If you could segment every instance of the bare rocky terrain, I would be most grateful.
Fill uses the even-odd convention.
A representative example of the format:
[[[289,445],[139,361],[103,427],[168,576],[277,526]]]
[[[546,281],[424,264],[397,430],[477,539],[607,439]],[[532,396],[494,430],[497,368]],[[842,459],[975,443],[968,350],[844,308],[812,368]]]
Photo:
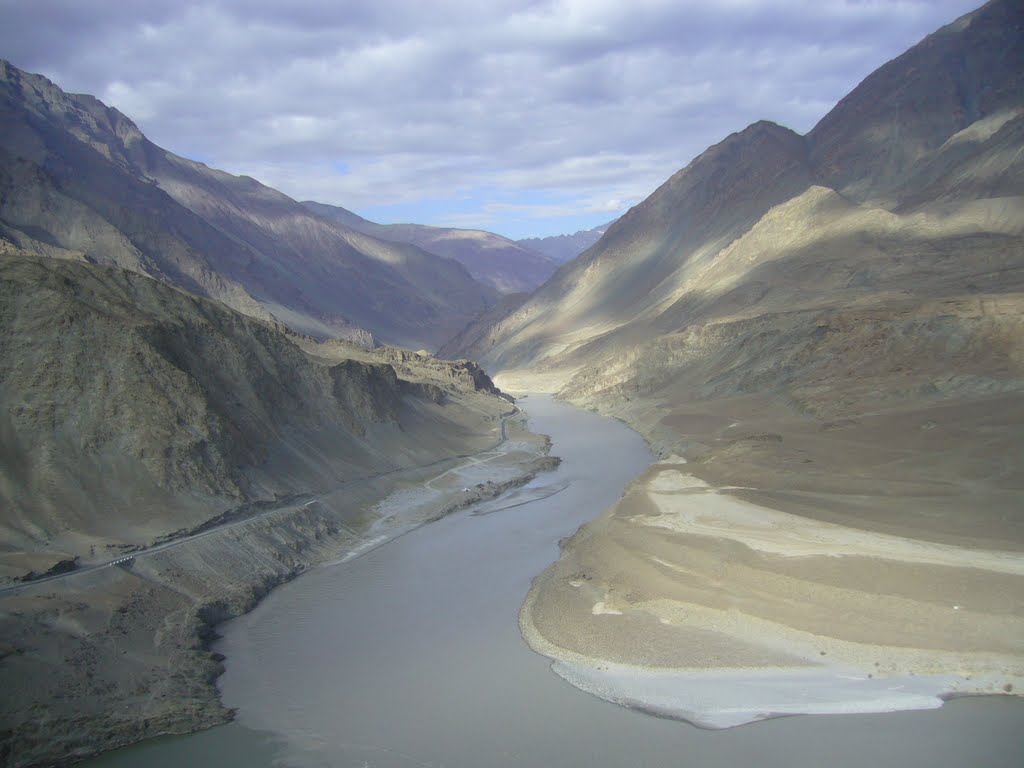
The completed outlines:
[[[529,293],[545,282],[556,270],[560,262],[541,252],[532,250],[522,244],[491,232],[472,229],[451,228],[411,224],[392,224],[384,225],[369,221],[341,207],[308,201],[302,204],[320,216],[383,240],[412,244],[432,253],[455,260],[464,266],[475,279],[502,294]]]
[[[435,349],[496,301],[494,290],[475,281],[461,264],[405,243],[382,240],[316,215],[297,202],[251,178],[234,176],[176,155],[149,142],[130,119],[90,96],[68,94],[47,80],[0,61],[0,235],[21,248],[38,254],[120,266],[222,301],[240,311],[265,319],[272,317],[296,331],[324,338],[344,335],[417,349]]]
[[[1011,690],[1024,668],[1018,579],[989,566],[1024,551],[1024,154],[1024,13],[1018,3],[995,1],[945,27],[864,80],[804,137],[773,123],[756,123],[711,147],[611,226],[602,239],[516,309],[465,330],[447,350],[480,359],[505,389],[554,391],[574,402],[621,418],[642,432],[667,464],[568,544],[562,563],[538,582],[523,621],[536,646],[553,656],[645,664],[635,639],[640,631],[675,637],[674,644],[650,642],[650,664],[706,667],[687,648],[746,648],[727,663],[764,665],[774,652],[801,647],[789,630],[818,633],[853,664],[866,659],[872,642],[905,661],[919,648],[964,653],[895,665],[908,673],[992,671],[982,690]],[[794,551],[780,544],[769,556],[734,532],[725,497],[807,528],[827,523],[854,532],[960,548],[965,559],[950,571],[933,562],[911,573],[902,567],[899,547],[857,558],[811,557],[792,573]],[[971,642],[948,622],[959,595],[975,608]],[[672,470],[686,475],[672,494],[659,477]],[[746,626],[731,634],[715,610]]]
[[[28,254],[8,245],[0,262],[0,453],[0,638],[0,683],[6,692],[0,714],[0,752],[6,765],[50,765],[161,733],[183,732],[228,719],[212,685],[221,665],[204,647],[216,623],[250,608],[267,590],[305,569],[514,486],[549,466],[546,443],[508,421],[515,409],[476,365],[387,348],[369,350],[348,341],[318,343],[132,271]],[[400,500],[440,476],[447,478],[409,502]]]
[[[587,230],[580,230],[574,233],[554,236],[525,238],[517,241],[521,246],[545,255],[559,264],[564,264],[571,261],[598,242],[613,222]]]
[[[940,692],[1019,692],[1024,684],[1024,320],[1024,12],[1016,1],[995,0],[934,34],[866,79],[806,136],[764,121],[726,137],[677,173],[532,295],[497,296],[512,283],[480,285],[461,264],[307,208],[260,184],[176,156],[149,143],[129,119],[90,97],[68,95],[48,81],[0,62],[0,670],[0,757],[13,767],[55,764],[162,733],[183,732],[229,719],[213,688],[222,661],[207,648],[217,623],[248,609],[277,583],[508,488],[551,466],[545,441],[523,430],[512,406],[475,362],[439,360],[423,349],[482,362],[507,390],[543,390],[622,419],[642,433],[660,457],[618,504],[566,542],[562,559],[536,581],[521,618],[525,636],[536,649],[599,678],[610,669],[678,672],[797,669],[871,679],[945,675]]]

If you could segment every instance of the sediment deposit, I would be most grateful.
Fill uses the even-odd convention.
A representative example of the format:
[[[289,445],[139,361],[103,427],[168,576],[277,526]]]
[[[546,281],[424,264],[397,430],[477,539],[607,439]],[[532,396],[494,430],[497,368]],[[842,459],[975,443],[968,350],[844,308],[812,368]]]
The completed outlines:
[[[1024,553],[1017,542],[1004,542],[1010,549],[924,540],[830,522],[752,504],[698,479],[680,456],[654,464],[614,508],[567,540],[560,561],[536,581],[522,613],[523,632],[535,649],[557,660],[556,669],[571,681],[606,698],[711,727],[725,727],[785,713],[881,711],[939,706],[943,696],[955,693],[1009,693],[1024,685]]]

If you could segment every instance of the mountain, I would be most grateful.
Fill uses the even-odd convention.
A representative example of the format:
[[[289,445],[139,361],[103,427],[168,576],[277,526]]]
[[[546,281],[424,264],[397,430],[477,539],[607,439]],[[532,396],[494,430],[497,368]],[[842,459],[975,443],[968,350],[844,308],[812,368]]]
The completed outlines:
[[[436,447],[454,439],[460,430],[446,420],[459,409],[439,406],[448,388],[398,379],[391,361],[353,348],[328,363],[302,349],[311,342],[286,334],[275,327],[132,271],[22,254],[6,254],[0,261],[0,362],[0,394],[4,406],[0,432],[5,460],[0,473],[0,530],[6,546],[22,553],[88,558],[92,546],[136,546],[205,522],[226,509],[310,492],[370,474],[435,459]],[[465,363],[442,363],[425,357],[419,368],[442,367],[452,387]],[[468,377],[462,387],[497,394],[486,377]],[[433,423],[421,434],[411,426],[424,419]],[[17,565],[4,565],[4,573],[17,575]]]
[[[614,222],[609,223],[587,230],[580,230],[573,234],[559,235],[540,238],[529,238],[518,240],[518,244],[530,250],[544,255],[559,264],[565,264],[575,258],[597,242]]]
[[[458,358],[464,350],[486,350],[494,345],[496,329],[500,327],[502,322],[520,308],[529,297],[529,293],[517,293],[504,295],[499,302],[445,343],[437,352],[438,356],[444,359]]]
[[[501,322],[490,337],[494,340],[489,348],[474,347],[460,350],[478,360],[482,356],[499,369],[553,365],[563,368],[573,365],[576,344],[606,336],[611,331],[633,332],[625,345],[652,335],[639,327],[653,313],[658,313],[687,278],[760,218],[768,209],[807,188],[813,179],[802,138],[788,129],[762,121],[712,147],[612,225],[596,245],[562,269],[523,306]],[[587,359],[587,352],[581,350],[580,359]]]
[[[768,122],[755,123],[707,150],[609,228],[598,244],[562,270],[516,311],[492,327],[486,341],[461,350],[504,370],[545,368],[558,371],[574,392],[610,386],[612,373],[601,360],[629,349],[629,358],[646,357],[634,344],[652,344],[661,336],[753,317],[813,313],[901,301],[918,305],[942,297],[1015,292],[1018,280],[1024,75],[1020,12],[1015,3],[993,2],[936,33],[865,80],[805,137]],[[633,376],[624,362],[614,376]]]
[[[1020,66],[1024,57],[1024,42],[1021,35],[1022,11],[1018,2],[992,2],[935,32],[913,48],[875,71],[829,112],[807,136],[808,152],[824,184],[859,202],[871,201],[890,209],[906,198],[922,167],[936,160],[935,154],[948,142],[959,144],[969,137],[960,133],[971,129],[970,146],[1020,109],[1024,74]]]
[[[344,339],[318,343],[132,270],[34,254],[0,243],[0,600],[0,753],[11,766],[58,765],[147,737],[190,731],[229,720],[214,685],[223,659],[209,650],[214,625],[250,609],[268,590],[318,563],[339,559],[376,541],[526,481],[549,464],[542,439],[505,420],[515,409],[475,364],[384,347],[370,350]],[[486,450],[488,472],[478,485],[458,473]],[[423,489],[438,473],[448,476],[452,488]],[[514,439],[512,450],[497,450],[507,431]]]
[[[543,254],[496,234],[480,230],[447,228],[413,224],[397,224],[385,225],[374,223],[340,207],[309,201],[303,203],[307,208],[325,218],[382,240],[411,244],[431,253],[456,260],[465,267],[475,279],[502,294],[530,292],[540,285],[553,274],[557,266],[554,260]]]
[[[1022,587],[1021,576],[1003,573],[1002,557],[1019,565],[1024,546],[1024,88],[1024,5],[995,0],[938,31],[867,77],[805,136],[769,122],[758,122],[713,145],[608,228],[601,240],[559,272],[519,307],[468,327],[446,351],[478,358],[506,389],[552,389],[565,399],[621,418],[644,434],[661,458],[621,502],[566,544],[560,563],[537,581],[521,620],[532,646],[555,657],[570,678],[617,700],[644,700],[599,670],[608,661],[669,667],[758,666],[765,657],[814,671],[832,662],[871,675],[917,675],[958,668],[976,676],[973,691],[1016,690],[1024,645],[1003,642],[1024,611],[991,596]],[[968,583],[958,597],[976,612],[969,638],[950,617],[949,585]],[[959,551],[959,564],[913,553],[939,545]],[[843,541],[825,557],[807,541]],[[726,649],[712,659],[693,650]]]
[[[255,317],[273,317],[298,331],[322,337],[369,333],[386,343],[434,349],[495,302],[494,292],[476,282],[460,264],[409,245],[378,239],[314,215],[296,201],[247,177],[237,177],[175,155],[149,142],[128,118],[92,97],[66,94],[43,77],[25,73],[3,61],[0,74],[0,235],[21,248],[37,253],[114,264],[148,274],[194,292],[215,298]]]

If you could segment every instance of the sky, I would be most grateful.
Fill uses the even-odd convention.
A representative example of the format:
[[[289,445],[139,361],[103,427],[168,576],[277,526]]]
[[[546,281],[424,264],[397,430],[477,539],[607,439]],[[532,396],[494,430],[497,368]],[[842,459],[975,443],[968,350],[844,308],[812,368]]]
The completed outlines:
[[[804,134],[863,78],[931,32],[981,4],[981,0],[440,0],[0,0],[0,57],[23,69],[43,74],[68,92],[92,94],[126,114],[160,147],[229,172],[251,176],[296,198],[339,205],[380,223],[404,222],[486,229],[515,239],[569,233],[607,223],[641,200],[706,148],[759,119],[770,119]]]

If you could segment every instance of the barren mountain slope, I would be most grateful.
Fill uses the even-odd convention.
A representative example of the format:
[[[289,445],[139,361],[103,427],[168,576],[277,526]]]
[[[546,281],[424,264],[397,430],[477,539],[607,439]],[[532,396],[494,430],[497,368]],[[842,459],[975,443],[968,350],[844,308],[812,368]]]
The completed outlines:
[[[482,360],[506,389],[545,388],[623,419],[641,431],[664,459],[615,507],[568,542],[561,563],[538,580],[522,615],[532,645],[563,661],[567,676],[619,699],[638,695],[604,673],[608,662],[682,668],[784,666],[809,670],[844,664],[861,678],[957,672],[962,690],[1017,690],[1023,656],[1020,552],[1024,551],[1024,257],[1024,7],[997,0],[943,29],[869,77],[806,137],[759,123],[711,148],[612,226],[602,240],[507,316],[464,335],[462,352]],[[807,542],[831,541],[835,549],[815,550]]]
[[[459,442],[460,427],[449,420],[459,409],[441,407],[442,388],[401,382],[390,364],[343,360],[321,365],[272,327],[129,271],[11,254],[0,261],[0,360],[0,396],[3,400],[2,537],[8,554],[21,563],[28,553],[55,558],[101,558],[124,545],[139,545],[196,525],[229,508],[318,490],[341,482],[434,458],[434,451]],[[403,432],[403,420],[414,411],[426,411],[436,423],[421,434]],[[11,562],[4,568],[6,576],[18,576],[30,569]]]
[[[466,355],[466,350],[473,351],[490,348],[493,344],[493,335],[502,321],[517,310],[529,298],[530,294],[520,293],[506,295],[493,307],[468,325],[444,344],[437,352],[438,356],[445,359],[451,359]],[[472,353],[468,357],[476,359]]]
[[[297,202],[251,179],[236,177],[174,155],[151,144],[128,118],[93,98],[66,94],[43,77],[25,73],[4,62],[0,71],[0,226],[8,239],[33,252],[118,264],[219,299],[255,316],[274,316],[297,330],[325,337],[366,329],[388,343],[435,348],[491,304],[493,293],[473,280],[461,265],[411,246],[382,241],[314,216]]]
[[[344,556],[368,543],[522,483],[551,464],[544,441],[505,421],[515,409],[475,364],[385,348],[370,350],[340,340],[320,344],[129,270],[36,256],[5,245],[0,256],[0,602],[0,754],[10,766],[51,765],[158,734],[184,732],[229,719],[213,687],[221,662],[206,646],[214,624],[249,609],[267,590],[314,564]],[[424,491],[426,482],[440,475],[449,482]],[[384,504],[390,494],[417,502]]]
[[[153,276],[199,294],[210,296],[252,316],[270,319],[270,315],[238,284],[216,272],[206,253],[242,260],[251,256],[235,242],[178,205],[135,170],[103,141],[126,146],[142,140],[137,128],[117,112],[84,95],[72,99],[43,78],[25,73],[0,61],[0,235],[23,248],[44,255],[116,265]]]
[[[461,351],[468,357],[485,358],[496,368],[536,367],[557,359],[559,365],[573,365],[564,355],[578,344],[632,324],[656,310],[695,270],[757,221],[770,207],[806,190],[811,180],[801,137],[789,130],[763,121],[725,139],[678,172],[648,198],[615,222],[595,246],[563,268],[520,308],[496,325],[493,348],[472,347]]]
[[[583,365],[582,377],[600,381],[608,361],[638,355],[636,347],[659,335],[761,313],[958,295],[964,292],[1016,290],[1019,283],[1019,227],[1024,170],[1020,77],[1022,58],[1019,5],[996,2],[941,31],[884,68],[886,77],[871,76],[835,109],[851,117],[840,124],[831,112],[807,139],[770,124],[758,123],[712,147],[613,225],[597,245],[561,271],[518,310],[474,335],[476,342],[460,351],[498,368],[547,371],[563,384]],[[875,110],[866,111],[867,127],[861,130],[848,104],[878,100],[891,104],[891,112],[916,114],[929,130],[900,129],[912,146],[898,183],[875,169],[873,156],[858,166],[856,149],[879,117]],[[834,157],[847,157],[852,166],[843,172],[864,190],[887,188],[900,198],[887,208],[875,203],[861,203],[821,183],[838,169]],[[914,71],[924,62],[938,70],[927,78],[933,89],[891,90],[901,79],[899,65]],[[978,104],[975,121],[946,119],[951,93]],[[965,81],[957,72],[982,68]],[[932,55],[940,43],[944,55]],[[985,93],[973,98],[971,87]]]
[[[319,215],[380,239],[413,244],[429,252],[456,260],[466,268],[475,279],[503,294],[532,291],[550,277],[558,266],[552,259],[499,235],[480,230],[437,227],[414,224],[397,224],[383,225],[371,222],[340,207],[308,201],[302,204]]]
[[[899,57],[880,67],[832,109],[807,136],[810,156],[821,182],[858,201],[872,200],[890,207],[898,201],[898,192],[912,166],[938,149],[952,136],[985,118],[1020,107],[1024,84],[1024,7],[1012,0],[996,0],[933,33]]]
[[[282,194],[249,178],[233,176],[150,146],[138,165],[178,202],[237,239],[250,245],[259,258],[255,264],[223,265],[226,272],[249,285],[269,309],[298,330],[321,336],[330,335],[330,326],[323,328],[317,324],[340,310],[355,324],[369,330],[384,343],[408,347],[434,349],[495,301],[494,292],[474,279],[459,262],[412,245],[372,236],[324,219]]]

